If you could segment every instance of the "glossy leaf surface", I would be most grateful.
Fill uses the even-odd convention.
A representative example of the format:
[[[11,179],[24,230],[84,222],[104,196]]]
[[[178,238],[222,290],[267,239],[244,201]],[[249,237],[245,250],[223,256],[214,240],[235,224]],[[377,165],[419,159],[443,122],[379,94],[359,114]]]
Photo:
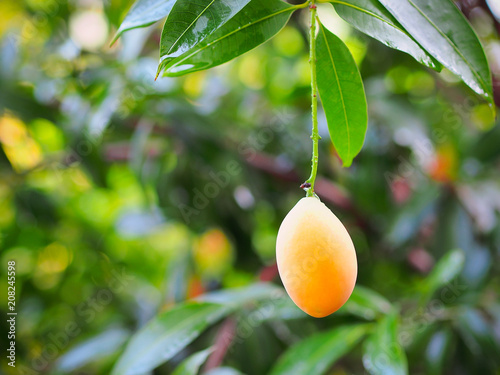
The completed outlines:
[[[166,66],[166,76],[180,76],[191,72],[208,69],[231,60],[245,53],[270,39],[284,27],[293,11],[298,9],[279,0],[252,0],[245,8],[207,39]]]
[[[319,24],[319,30],[317,38],[317,78],[318,88],[327,121],[331,139],[345,167],[350,166],[354,157],[358,154],[363,145],[368,122],[367,106],[362,79],[354,59],[346,45],[336,36],[326,29],[323,25]]]
[[[476,92],[493,102],[492,85],[491,75],[485,53],[477,36],[464,16],[456,6],[449,0],[379,0],[393,15],[419,44],[447,68],[458,76],[470,87]]]
[[[378,40],[387,46],[407,53],[414,57],[417,61],[436,70],[440,70],[441,65],[430,56],[406,31],[392,15],[382,6],[378,0],[335,0],[331,1],[340,17],[362,32]]]
[[[251,0],[183,0],[177,2],[172,9],[165,23],[161,37],[160,48],[160,61],[159,72],[173,59],[195,46],[206,38],[223,25],[242,9]]]
[[[149,26],[155,22],[160,20],[168,15],[177,0],[138,0],[133,5],[123,21],[113,39],[112,44],[120,37],[123,32],[136,28]]]
[[[356,325],[339,327],[327,332],[317,334],[307,338],[292,347],[280,358],[270,374],[273,375],[286,375],[290,374],[299,375],[322,374],[337,360],[352,349],[361,339],[367,332],[367,325]]]
[[[404,350],[398,342],[398,316],[395,312],[383,318],[378,324],[375,331],[366,341],[364,345],[363,363],[366,370],[373,375],[404,375],[408,374],[408,369],[406,355]]]
[[[132,338],[123,354],[113,370],[113,374],[120,375],[128,375],[141,374],[151,370],[170,359],[196,338],[209,326],[232,311],[224,305],[208,303],[189,303],[175,308],[159,315],[151,321]]]
[[[198,352],[191,355],[178,366],[175,370],[172,375],[196,375],[202,365],[207,359],[212,352],[214,348],[208,348]]]

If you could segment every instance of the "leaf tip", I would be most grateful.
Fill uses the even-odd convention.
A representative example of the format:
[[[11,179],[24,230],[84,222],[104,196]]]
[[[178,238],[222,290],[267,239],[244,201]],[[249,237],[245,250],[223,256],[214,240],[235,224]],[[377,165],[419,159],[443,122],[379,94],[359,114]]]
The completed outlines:
[[[165,68],[170,60],[168,60],[164,57],[161,57],[160,60],[157,71],[155,78],[155,82],[159,76]]]
[[[156,81],[160,74],[162,69],[161,65],[160,65],[157,70],[154,80],[155,81]]]
[[[347,168],[351,166],[353,161],[353,159],[351,158],[347,159],[342,159],[343,164],[342,165],[343,168]]]

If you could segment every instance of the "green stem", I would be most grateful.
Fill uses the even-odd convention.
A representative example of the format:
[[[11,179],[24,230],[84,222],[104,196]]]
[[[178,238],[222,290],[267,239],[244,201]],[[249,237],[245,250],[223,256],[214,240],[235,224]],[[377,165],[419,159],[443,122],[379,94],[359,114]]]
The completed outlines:
[[[305,7],[309,6],[311,0],[309,0],[303,3],[292,6],[297,9],[307,8]]]
[[[305,182],[310,184],[312,186],[307,191],[307,196],[309,197],[314,196],[314,188],[318,164],[318,145],[320,137],[318,131],[318,125],[317,112],[318,102],[317,95],[318,91],[317,87],[316,66],[316,7],[315,0],[310,0],[309,5],[311,18],[310,33],[310,66],[311,78],[312,124],[312,131],[311,138],[313,142],[311,173],[310,178]]]

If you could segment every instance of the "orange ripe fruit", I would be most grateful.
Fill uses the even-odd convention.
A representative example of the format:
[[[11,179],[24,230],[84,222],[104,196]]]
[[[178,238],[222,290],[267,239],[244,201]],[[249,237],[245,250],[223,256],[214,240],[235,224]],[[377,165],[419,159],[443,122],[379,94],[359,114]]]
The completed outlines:
[[[199,272],[205,276],[214,277],[219,277],[226,272],[231,265],[233,260],[233,249],[231,244],[225,234],[220,229],[211,229],[200,236],[193,246],[193,255],[195,263]]]
[[[357,260],[354,246],[348,232],[340,221],[317,197],[307,197],[301,199],[287,215],[281,225],[277,236],[276,253],[279,273],[288,294],[297,306],[310,315],[317,318],[327,316],[338,310],[349,298],[354,288],[357,275]]]
[[[437,149],[436,155],[432,163],[429,168],[429,176],[436,181],[446,183],[456,180],[457,170],[458,166],[458,162],[456,152],[454,148],[448,144]]]

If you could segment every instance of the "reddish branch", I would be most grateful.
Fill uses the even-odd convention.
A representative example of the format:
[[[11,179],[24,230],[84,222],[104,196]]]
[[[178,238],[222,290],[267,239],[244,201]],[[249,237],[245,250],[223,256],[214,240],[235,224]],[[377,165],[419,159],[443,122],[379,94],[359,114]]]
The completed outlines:
[[[214,350],[208,359],[204,367],[203,373],[208,371],[218,367],[222,364],[224,358],[234,338],[236,331],[236,320],[233,318],[227,318],[223,323],[216,336],[214,344]]]
[[[259,280],[263,282],[269,282],[273,280],[278,274],[278,270],[277,265],[276,263],[272,263],[274,264],[265,267],[260,271],[259,276]]]

